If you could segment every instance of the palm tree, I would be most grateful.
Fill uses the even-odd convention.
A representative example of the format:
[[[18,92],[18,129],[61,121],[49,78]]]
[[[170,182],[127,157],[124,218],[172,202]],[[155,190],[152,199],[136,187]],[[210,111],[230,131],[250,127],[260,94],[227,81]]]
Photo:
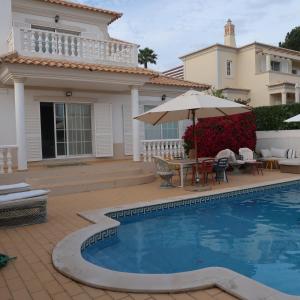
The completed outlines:
[[[139,49],[138,60],[139,63],[144,65],[145,69],[146,68],[148,67],[148,63],[152,64],[156,64],[157,58],[157,54],[151,49],[147,47],[143,49]]]

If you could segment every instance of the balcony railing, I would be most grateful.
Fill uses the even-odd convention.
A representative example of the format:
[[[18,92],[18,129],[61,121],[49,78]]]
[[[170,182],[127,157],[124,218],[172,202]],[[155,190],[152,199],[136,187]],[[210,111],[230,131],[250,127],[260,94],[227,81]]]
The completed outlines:
[[[9,51],[16,51],[20,54],[27,56],[36,56],[48,58],[63,59],[73,60],[79,62],[95,63],[112,65],[131,66],[137,66],[137,45],[124,43],[115,41],[109,41],[97,40],[69,34],[45,31],[36,29],[14,27],[9,39],[8,38]]]
[[[8,173],[12,173],[13,171],[12,166],[13,168],[12,154],[12,150],[17,149],[17,146],[15,145],[0,145],[0,174]]]
[[[146,161],[151,162],[153,157],[154,156],[160,156],[164,158],[170,158],[172,159],[179,156],[183,157],[184,155],[183,140],[181,139],[166,139],[162,140],[142,140],[143,150],[143,158],[146,163]]]

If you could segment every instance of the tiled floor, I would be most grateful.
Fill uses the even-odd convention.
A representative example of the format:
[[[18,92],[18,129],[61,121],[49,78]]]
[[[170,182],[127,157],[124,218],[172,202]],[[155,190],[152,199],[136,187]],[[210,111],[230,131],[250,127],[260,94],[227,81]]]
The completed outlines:
[[[114,292],[91,288],[77,283],[63,276],[54,269],[51,263],[51,255],[53,247],[68,234],[80,228],[90,224],[75,214],[80,211],[111,206],[128,203],[190,193],[182,189],[176,188],[168,190],[159,189],[159,180],[150,184],[104,190],[94,192],[73,194],[62,196],[50,197],[48,205],[49,211],[49,219],[47,223],[43,224],[11,229],[0,229],[0,252],[6,253],[13,256],[17,256],[16,260],[0,271],[0,300],[17,299],[23,300],[30,299],[42,300],[47,299],[96,299],[107,300],[111,299],[142,300],[148,299],[167,300],[191,300],[195,299],[204,300],[228,300],[236,298],[216,288],[177,294],[154,294],[150,295],[144,294],[134,294]],[[246,184],[297,176],[286,174],[282,174],[277,171],[268,171],[264,176],[242,175],[229,177],[230,183],[226,184],[214,185],[215,189]]]

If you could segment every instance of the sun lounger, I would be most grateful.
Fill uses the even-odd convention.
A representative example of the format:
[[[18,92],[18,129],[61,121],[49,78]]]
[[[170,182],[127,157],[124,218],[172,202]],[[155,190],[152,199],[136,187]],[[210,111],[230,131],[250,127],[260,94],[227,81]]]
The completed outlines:
[[[16,193],[21,192],[28,191],[32,188],[31,187],[29,184],[25,183],[18,183],[16,184],[4,185],[0,185],[0,195],[3,195],[12,193]]]
[[[0,195],[0,227],[7,226],[18,226],[41,223],[45,222],[47,218],[47,207],[48,191],[44,190],[31,190],[33,191],[28,191],[3,195]]]

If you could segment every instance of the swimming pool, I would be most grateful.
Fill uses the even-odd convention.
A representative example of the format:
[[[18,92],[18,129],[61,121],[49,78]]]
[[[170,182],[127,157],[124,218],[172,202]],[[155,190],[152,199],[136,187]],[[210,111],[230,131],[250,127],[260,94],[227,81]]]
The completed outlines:
[[[246,191],[234,192],[228,195],[209,196],[197,201],[186,200],[128,210],[117,211],[106,215],[122,223],[116,230],[112,230],[108,237],[89,243],[83,247],[81,253],[83,258],[94,265],[107,269],[120,272],[146,274],[169,274],[192,271],[210,267],[222,267],[230,269],[271,287],[292,295],[300,295],[300,182],[294,182]]]

